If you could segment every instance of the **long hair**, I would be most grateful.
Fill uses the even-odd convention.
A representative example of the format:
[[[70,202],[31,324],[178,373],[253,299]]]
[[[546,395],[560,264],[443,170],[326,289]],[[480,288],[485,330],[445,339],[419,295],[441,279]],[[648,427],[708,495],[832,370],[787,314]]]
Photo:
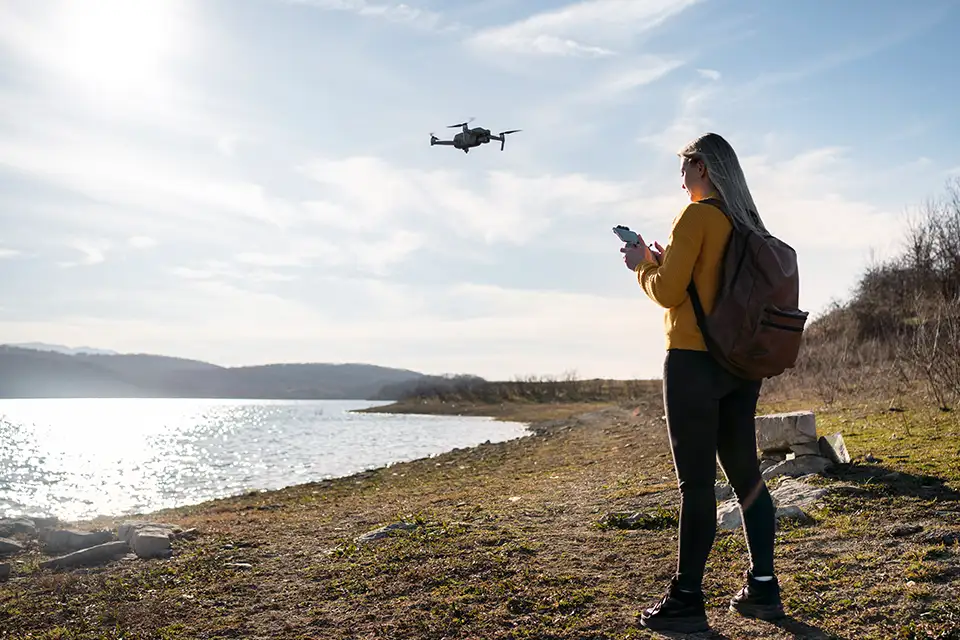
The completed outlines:
[[[758,212],[737,156],[731,145],[720,135],[713,133],[707,133],[689,142],[677,154],[692,161],[702,161],[706,168],[707,176],[726,205],[729,214],[737,224],[765,235],[769,234]]]

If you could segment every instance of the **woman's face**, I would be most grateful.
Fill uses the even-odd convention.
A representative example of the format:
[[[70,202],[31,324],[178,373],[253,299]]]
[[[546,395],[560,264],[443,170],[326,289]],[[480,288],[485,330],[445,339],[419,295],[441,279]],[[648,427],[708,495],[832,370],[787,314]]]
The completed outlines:
[[[706,170],[702,161],[692,161],[687,158],[682,158],[681,173],[683,180],[682,187],[688,194],[691,201],[696,201],[705,198],[710,189],[710,183],[706,176]]]

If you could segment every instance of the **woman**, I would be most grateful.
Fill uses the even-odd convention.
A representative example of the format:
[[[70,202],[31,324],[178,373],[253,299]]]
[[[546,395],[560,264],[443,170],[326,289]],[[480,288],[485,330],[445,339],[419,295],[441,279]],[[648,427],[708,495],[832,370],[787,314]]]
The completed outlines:
[[[666,353],[663,375],[663,392],[668,431],[681,498],[677,570],[664,597],[641,615],[641,625],[654,630],[689,632],[708,630],[701,579],[716,535],[716,509],[715,486],[717,458],[739,500],[751,562],[744,588],[731,600],[730,609],[748,616],[771,620],[784,615],[774,566],[775,507],[759,470],[754,420],[761,382],[744,380],[729,373],[708,352],[686,289],[693,278],[705,312],[710,313],[716,296],[723,253],[732,229],[731,220],[766,233],[733,148],[720,136],[710,132],[690,142],[680,151],[682,183],[691,201],[675,219],[667,247],[650,250],[641,238],[638,247],[622,249],[626,266],[637,273],[638,280],[647,296],[665,309]]]

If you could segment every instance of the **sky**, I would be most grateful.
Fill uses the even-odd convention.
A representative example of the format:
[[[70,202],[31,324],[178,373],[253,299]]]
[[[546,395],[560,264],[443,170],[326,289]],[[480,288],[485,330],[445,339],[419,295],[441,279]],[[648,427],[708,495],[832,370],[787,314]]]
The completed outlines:
[[[685,201],[676,151],[693,137],[712,130],[732,142],[767,228],[797,250],[801,273],[801,307],[816,316],[851,293],[863,268],[902,247],[907,214],[941,194],[950,175],[959,175],[960,40],[960,2],[705,0],[412,0],[406,5],[383,0],[3,0],[0,17],[0,343],[37,341],[194,358],[229,366],[283,362],[364,362],[434,373],[470,373],[496,380],[535,375],[623,378],[659,378],[664,354],[663,310],[647,299],[623,262],[612,226],[622,223],[663,244]],[[428,143],[456,132],[446,127],[473,117],[472,126],[523,131],[467,153]]]

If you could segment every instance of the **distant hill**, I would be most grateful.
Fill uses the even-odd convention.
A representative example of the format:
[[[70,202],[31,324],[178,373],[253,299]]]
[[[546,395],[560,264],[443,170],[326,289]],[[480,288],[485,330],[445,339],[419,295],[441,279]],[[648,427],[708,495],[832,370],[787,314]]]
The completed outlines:
[[[83,346],[75,348],[57,344],[53,344],[38,342],[32,342],[28,343],[12,343],[1,346],[6,346],[43,351],[47,351],[71,355],[82,354],[91,354],[118,355],[118,352],[107,350]]]
[[[316,363],[226,367],[200,361],[148,354],[128,354],[90,353],[64,353],[57,350],[4,345],[0,349],[0,398],[63,397],[168,397],[278,399],[397,399],[401,390],[430,377],[414,371],[363,364],[336,364]]]

